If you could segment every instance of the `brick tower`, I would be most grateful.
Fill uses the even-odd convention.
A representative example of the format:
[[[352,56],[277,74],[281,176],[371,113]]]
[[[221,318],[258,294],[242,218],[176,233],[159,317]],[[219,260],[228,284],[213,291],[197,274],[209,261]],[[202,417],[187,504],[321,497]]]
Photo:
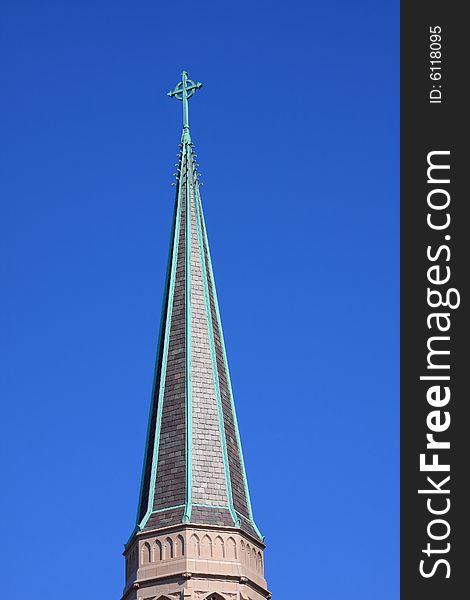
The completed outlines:
[[[188,100],[202,84],[192,82],[184,71],[181,81],[169,95],[183,101],[183,130],[180,147],[172,237],[163,307],[136,527],[125,548],[126,576],[123,600],[265,600],[271,597],[264,578],[264,542],[253,520],[232,393],[209,249],[202,209],[195,158],[188,122]]]

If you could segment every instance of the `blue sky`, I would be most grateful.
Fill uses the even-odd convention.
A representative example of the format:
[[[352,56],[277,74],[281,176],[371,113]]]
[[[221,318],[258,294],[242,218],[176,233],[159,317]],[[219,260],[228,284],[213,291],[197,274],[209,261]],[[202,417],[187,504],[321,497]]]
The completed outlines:
[[[182,68],[205,86],[190,103],[191,131],[203,177],[203,199],[255,518],[267,541],[266,575],[275,599],[300,598],[387,600],[398,597],[398,1],[191,2],[49,1],[2,0],[0,51],[4,84],[0,103],[2,148],[0,245],[2,250],[0,316],[4,426],[2,436],[3,596],[16,600],[29,596],[56,600],[67,583],[69,600],[87,597],[119,599],[124,581],[121,552],[135,519],[174,194],[171,185],[181,129],[181,105],[165,95],[178,82]]]

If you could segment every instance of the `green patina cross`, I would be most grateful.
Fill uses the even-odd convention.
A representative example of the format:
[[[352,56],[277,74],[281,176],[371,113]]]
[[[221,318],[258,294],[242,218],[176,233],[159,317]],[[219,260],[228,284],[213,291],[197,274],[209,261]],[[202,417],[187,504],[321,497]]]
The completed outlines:
[[[188,99],[193,96],[196,90],[202,88],[202,83],[198,82],[196,83],[188,78],[188,73],[185,71],[182,72],[182,80],[178,83],[173,91],[168,92],[168,96],[175,97],[183,102],[183,126],[184,130],[189,130],[188,104]]]

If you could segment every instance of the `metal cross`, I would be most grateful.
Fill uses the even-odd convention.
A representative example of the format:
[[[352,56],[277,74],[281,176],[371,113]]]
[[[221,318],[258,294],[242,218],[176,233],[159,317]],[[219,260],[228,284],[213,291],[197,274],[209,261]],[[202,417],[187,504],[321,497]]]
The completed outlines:
[[[184,70],[182,73],[182,80],[178,83],[173,91],[168,92],[168,96],[175,97],[183,102],[183,126],[184,130],[189,130],[188,105],[188,99],[192,97],[197,89],[202,88],[202,83],[196,83],[188,78],[188,73]]]

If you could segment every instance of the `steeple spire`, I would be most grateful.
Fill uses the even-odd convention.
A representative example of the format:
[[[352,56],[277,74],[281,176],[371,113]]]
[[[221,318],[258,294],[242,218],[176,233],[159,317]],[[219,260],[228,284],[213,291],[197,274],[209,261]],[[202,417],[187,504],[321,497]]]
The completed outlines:
[[[180,145],[172,235],[160,330],[136,527],[126,547],[126,600],[140,600],[148,597],[183,598],[192,600],[198,598],[213,598],[246,598],[242,589],[249,588],[249,597],[255,600],[264,600],[270,597],[263,574],[263,539],[253,519],[237,423],[207,235],[203,214],[194,150],[189,133],[188,100],[203,85],[190,80],[183,70],[182,79],[169,95],[183,101],[183,133]],[[142,579],[147,587],[143,596],[133,591]]]
[[[183,133],[182,142],[190,141],[189,126],[189,112],[188,101],[194,94],[196,90],[202,88],[202,83],[193,81],[188,79],[188,73],[184,70],[182,73],[182,80],[178,83],[173,91],[168,92],[168,96],[177,98],[177,99],[182,101],[183,105]]]

